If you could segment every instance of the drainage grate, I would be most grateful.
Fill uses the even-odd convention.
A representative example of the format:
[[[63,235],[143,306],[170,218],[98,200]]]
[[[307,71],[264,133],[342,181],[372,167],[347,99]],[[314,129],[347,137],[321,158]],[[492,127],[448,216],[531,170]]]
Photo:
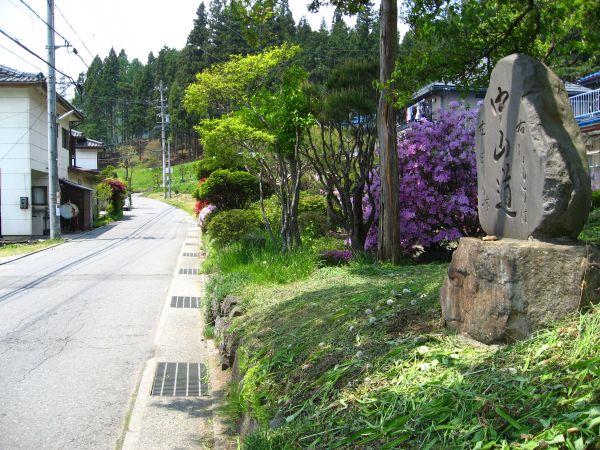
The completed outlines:
[[[179,274],[188,275],[197,275],[198,273],[198,269],[184,268],[180,268],[179,270]]]
[[[172,362],[158,362],[151,393],[152,396],[204,396],[208,394],[207,377],[206,365],[199,363]]]
[[[183,254],[184,257],[198,257],[199,255],[199,253],[195,253],[185,252]]]
[[[193,243],[187,242],[184,244],[187,246],[197,246],[197,243]]]
[[[178,308],[199,308],[200,306],[199,302],[200,298],[199,297],[181,296],[172,296],[171,307]]]

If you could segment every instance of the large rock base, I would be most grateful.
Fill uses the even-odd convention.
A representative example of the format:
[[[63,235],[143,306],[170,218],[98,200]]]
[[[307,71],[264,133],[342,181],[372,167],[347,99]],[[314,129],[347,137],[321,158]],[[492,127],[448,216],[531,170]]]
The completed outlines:
[[[448,274],[440,293],[442,311],[447,327],[484,343],[508,342],[524,338],[537,330],[544,328],[552,322],[600,300],[600,251],[594,246],[582,244],[566,245],[546,242],[505,239],[488,242],[473,238],[462,238],[449,266]]]

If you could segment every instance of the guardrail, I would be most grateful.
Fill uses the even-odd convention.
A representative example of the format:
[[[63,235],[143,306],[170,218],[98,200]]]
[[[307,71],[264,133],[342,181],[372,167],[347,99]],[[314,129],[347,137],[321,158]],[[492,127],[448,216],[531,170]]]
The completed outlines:
[[[600,89],[599,89],[570,97],[570,101],[574,116],[578,124],[582,125],[582,122],[587,122],[588,120],[600,117]]]

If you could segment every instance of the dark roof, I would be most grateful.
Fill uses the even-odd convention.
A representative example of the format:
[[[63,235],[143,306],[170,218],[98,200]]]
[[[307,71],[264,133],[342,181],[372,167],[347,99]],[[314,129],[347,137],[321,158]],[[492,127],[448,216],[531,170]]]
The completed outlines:
[[[44,82],[46,78],[43,73],[34,74],[32,73],[20,72],[5,66],[0,65],[0,83],[39,83]]]
[[[71,136],[75,138],[75,147],[83,149],[85,148],[100,149],[106,147],[105,143],[101,141],[90,139],[85,136],[83,132],[71,129]]]
[[[34,73],[20,72],[6,66],[0,65],[0,84],[14,84],[21,85],[25,84],[34,85],[39,85],[45,92],[47,88],[46,83],[46,78],[43,73],[33,74]],[[83,120],[83,116],[81,112],[76,109],[70,102],[60,95],[56,94],[57,103],[59,104],[69,111],[69,110],[73,110],[79,121]]]

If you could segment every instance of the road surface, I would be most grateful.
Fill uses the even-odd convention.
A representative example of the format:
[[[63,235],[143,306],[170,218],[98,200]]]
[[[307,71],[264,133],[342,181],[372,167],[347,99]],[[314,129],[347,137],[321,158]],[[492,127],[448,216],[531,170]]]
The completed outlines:
[[[145,361],[152,356],[154,335],[162,306],[173,275],[178,254],[186,235],[188,217],[181,211],[154,200],[138,198],[123,220],[46,251],[0,266],[0,449],[114,449],[120,438]]]

